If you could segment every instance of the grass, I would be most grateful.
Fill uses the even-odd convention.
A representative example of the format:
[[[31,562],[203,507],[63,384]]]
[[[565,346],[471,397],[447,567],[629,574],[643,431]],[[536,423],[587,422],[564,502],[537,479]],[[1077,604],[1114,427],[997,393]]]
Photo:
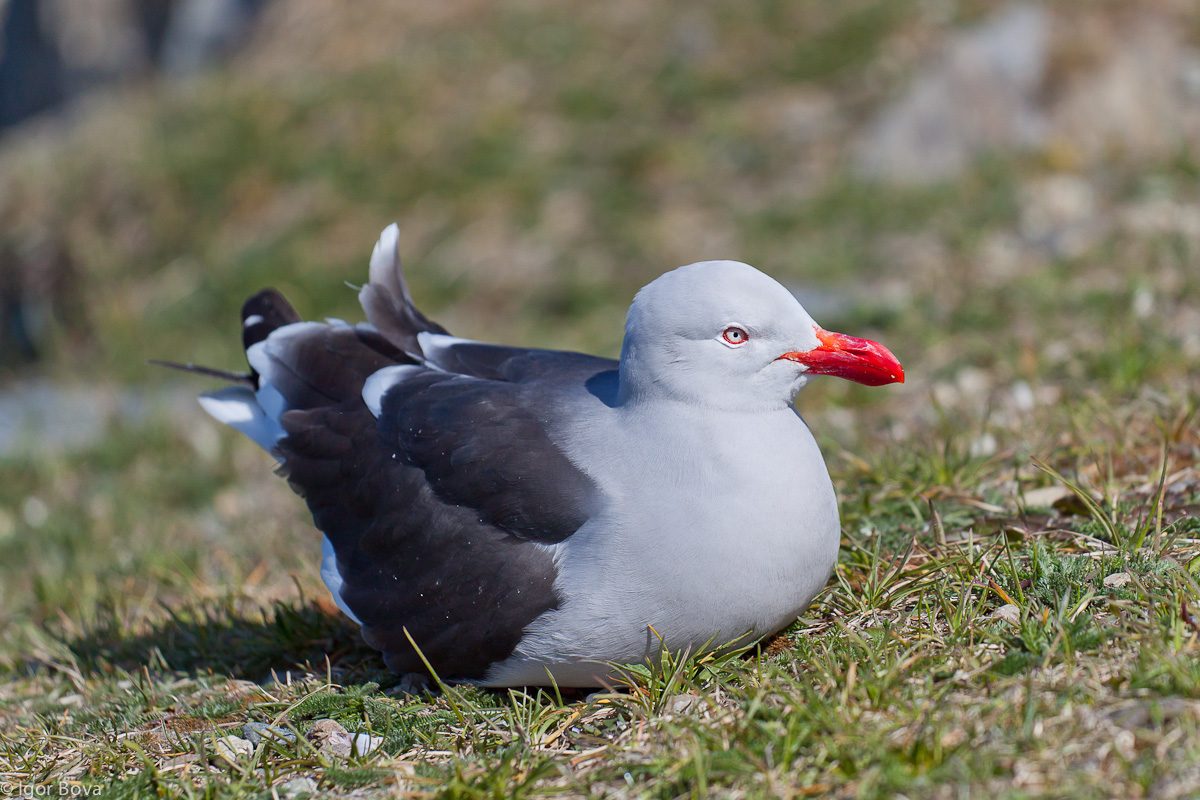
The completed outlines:
[[[1048,154],[990,156],[956,181],[917,189],[866,184],[846,170],[841,143],[947,26],[986,13],[993,3],[959,3],[946,16],[917,3],[757,3],[717,5],[694,18],[672,5],[637,18],[500,4],[443,26],[426,22],[385,60],[343,47],[344,69],[317,69],[269,50],[188,87],[136,89],[44,142],[10,142],[3,158],[29,210],[54,220],[77,263],[89,316],[79,327],[61,322],[42,374],[95,385],[177,381],[141,366],[154,356],[238,365],[235,308],[263,283],[281,286],[308,317],[357,315],[345,280],[359,280],[378,229],[398,217],[413,291],[422,306],[460,335],[614,354],[631,292],[663,269],[698,258],[732,255],[754,263],[827,306],[822,324],[884,341],[904,361],[910,383],[883,391],[817,381],[800,398],[840,492],[843,551],[828,587],[801,619],[775,639],[741,654],[668,654],[606,692],[406,690],[330,602],[317,573],[318,541],[302,507],[252,444],[182,411],[136,424],[118,419],[84,450],[26,450],[0,459],[0,790],[148,797],[422,796],[465,797],[1191,798],[1200,793],[1200,456],[1195,309],[1200,306],[1199,243],[1186,231],[1111,224],[1103,237],[1070,258],[1020,242],[1027,187],[1053,172]],[[1110,222],[1151,198],[1200,203],[1195,153],[1145,163],[1114,160],[1093,176]],[[383,740],[371,753],[331,755],[308,738],[321,718]],[[831,126],[799,144],[777,110],[803,106],[814,94],[833,104]],[[220,742],[253,722],[296,735],[223,756]]]
[[[625,685],[593,695],[452,688],[410,696],[319,593],[313,563],[298,568],[298,589],[266,591],[246,575],[221,585],[207,575],[184,587],[159,575],[140,575],[158,594],[99,580],[101,604],[72,606],[53,595],[8,607],[0,745],[5,780],[25,785],[78,781],[113,796],[256,796],[305,776],[323,793],[408,791],[437,797],[738,795],[743,796],[918,797],[1168,797],[1194,794],[1200,685],[1197,569],[1200,435],[1188,424],[1162,447],[1149,443],[1189,410],[1187,397],[1171,408],[1135,400],[1076,420],[1075,437],[1044,452],[1044,465],[1003,455],[940,466],[947,446],[894,447],[839,474],[847,535],[831,585],[800,621],[764,647],[725,656],[667,654],[659,664],[627,670]],[[346,760],[322,754],[303,736],[317,718],[382,737],[380,750]],[[248,722],[266,722],[298,734],[293,743],[261,745],[231,762],[213,755],[217,740]],[[1029,507],[1020,500],[1043,485],[1066,485],[1057,509]],[[221,440],[222,452],[241,450],[238,442]],[[77,458],[97,470],[95,456]]]

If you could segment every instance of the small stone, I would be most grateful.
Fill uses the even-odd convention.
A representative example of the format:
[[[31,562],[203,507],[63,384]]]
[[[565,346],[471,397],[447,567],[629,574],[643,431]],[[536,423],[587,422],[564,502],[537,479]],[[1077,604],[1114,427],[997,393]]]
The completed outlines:
[[[969,445],[968,450],[970,455],[977,458],[986,458],[995,454],[998,448],[998,443],[996,437],[990,433],[984,433],[972,441]]]
[[[228,735],[215,740],[213,750],[215,756],[233,764],[242,756],[252,754],[254,749],[250,742],[237,736]]]
[[[318,793],[318,785],[312,778],[306,777],[298,777],[279,784],[276,788],[280,796],[290,798],[308,796],[314,795]]]
[[[1132,580],[1132,576],[1127,572],[1119,572],[1108,575],[1103,580],[1104,587],[1114,588],[1118,588],[1126,585]]]
[[[326,719],[316,721],[305,737],[316,746],[319,752],[327,756],[335,756],[341,758],[348,758],[351,754],[353,748],[351,737],[341,725],[334,720]]]
[[[296,734],[290,731],[264,723],[256,722],[248,722],[243,728],[244,737],[257,747],[260,742],[265,739],[278,744],[290,744],[296,742]]]
[[[191,765],[199,762],[199,755],[194,753],[186,753],[165,760],[159,769],[163,772],[167,772],[177,770],[182,770],[186,772]]]
[[[1023,493],[1022,497],[1027,508],[1051,508],[1056,503],[1065,498],[1073,496],[1073,492],[1065,486],[1054,485],[1031,490]]]
[[[1020,623],[1020,610],[1018,606],[1010,603],[997,608],[990,616],[994,619],[998,619],[1016,625]]]
[[[669,713],[682,715],[692,712],[700,703],[701,699],[698,695],[690,693],[685,693],[674,696],[668,699],[665,705],[666,709]]]
[[[352,741],[354,750],[360,757],[369,754],[383,744],[385,740],[384,737],[374,736],[367,733],[359,733],[354,735]]]
[[[955,728],[942,735],[940,742],[942,747],[951,750],[955,749],[965,742],[969,737],[965,730],[961,728]]]

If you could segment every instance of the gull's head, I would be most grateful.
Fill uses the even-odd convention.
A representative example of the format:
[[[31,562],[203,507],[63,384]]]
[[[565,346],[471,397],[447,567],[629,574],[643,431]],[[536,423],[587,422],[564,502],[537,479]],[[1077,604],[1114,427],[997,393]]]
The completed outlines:
[[[872,386],[904,381],[904,369],[888,349],[874,342],[827,331],[817,325],[793,295],[775,280],[747,264],[731,261],[709,261],[692,264],[662,275],[639,292],[629,310],[620,367],[620,398],[668,397],[695,404],[732,410],[762,410],[789,406],[811,375],[829,374]]]

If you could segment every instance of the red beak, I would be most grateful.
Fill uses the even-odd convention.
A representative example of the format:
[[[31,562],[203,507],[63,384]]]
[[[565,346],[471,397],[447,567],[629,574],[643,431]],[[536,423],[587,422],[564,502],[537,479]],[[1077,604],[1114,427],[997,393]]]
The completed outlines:
[[[822,345],[812,350],[789,352],[778,357],[806,365],[808,373],[833,375],[867,385],[874,386],[892,383],[903,383],[905,379],[903,368],[893,354],[885,347],[875,342],[842,334],[826,331],[818,327],[815,332]]]

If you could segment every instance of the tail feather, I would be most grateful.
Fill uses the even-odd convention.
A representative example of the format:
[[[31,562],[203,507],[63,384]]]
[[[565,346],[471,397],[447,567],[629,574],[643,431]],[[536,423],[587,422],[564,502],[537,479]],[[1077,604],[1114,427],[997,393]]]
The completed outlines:
[[[448,333],[443,327],[425,317],[414,305],[404,278],[398,248],[399,228],[394,222],[382,232],[370,258],[369,281],[360,291],[359,299],[369,321],[387,340],[408,354],[421,358],[422,352],[417,336],[420,332]]]
[[[266,451],[282,461],[276,447],[284,432],[277,418],[270,415],[263,408],[255,391],[246,386],[233,386],[220,390],[203,394],[198,398],[201,406],[212,417],[244,434]]]
[[[241,311],[243,345],[250,368],[248,372],[234,372],[193,365],[158,362],[170,367],[242,384],[203,396],[200,402],[213,417],[241,431],[282,461],[280,442],[290,434],[284,420],[285,414],[324,408],[351,409],[362,403],[363,384],[378,370],[399,364],[420,364],[423,360],[418,334],[426,333],[446,334],[445,329],[425,317],[414,306],[403,276],[398,255],[398,228],[394,223],[383,231],[370,259],[369,281],[358,294],[370,324],[304,322],[287,300],[276,289],[266,288],[246,300]]]

